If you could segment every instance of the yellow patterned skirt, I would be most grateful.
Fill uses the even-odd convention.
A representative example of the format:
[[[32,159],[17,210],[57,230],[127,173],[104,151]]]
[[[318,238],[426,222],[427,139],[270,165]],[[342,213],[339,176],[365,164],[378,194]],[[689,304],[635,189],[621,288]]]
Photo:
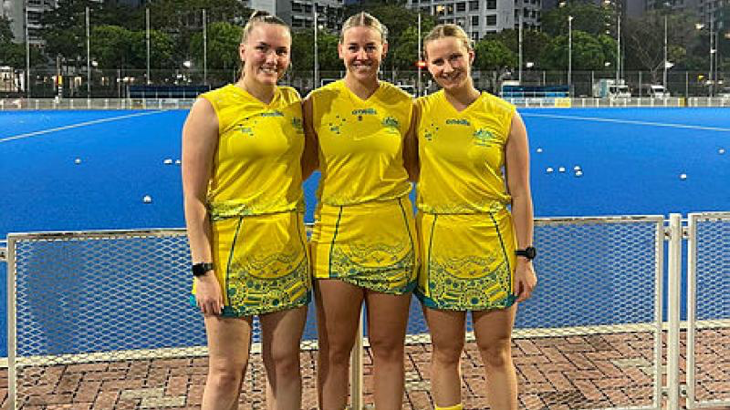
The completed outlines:
[[[300,307],[307,304],[311,298],[311,277],[305,229],[302,214],[298,212],[284,212],[275,214],[248,216],[239,216],[212,221],[213,262],[216,268],[215,272],[223,293],[224,301],[223,316],[236,317],[256,315]]]
[[[418,286],[415,291],[417,297],[429,308],[460,311],[496,309],[510,307],[516,299],[514,292],[514,274],[516,241],[512,216],[507,209],[492,213],[470,214],[431,214],[418,212],[419,240],[422,251],[422,263],[419,273]]]
[[[315,279],[337,279],[377,292],[400,295],[412,291],[416,284],[418,251],[412,205],[407,196],[394,200],[345,206],[335,206],[321,205],[318,210],[311,240],[312,261]]]

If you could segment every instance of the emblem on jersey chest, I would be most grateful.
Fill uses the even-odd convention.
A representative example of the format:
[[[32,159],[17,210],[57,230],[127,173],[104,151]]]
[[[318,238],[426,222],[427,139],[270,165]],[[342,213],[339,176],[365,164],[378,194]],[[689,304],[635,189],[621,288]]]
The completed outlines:
[[[384,118],[382,122],[382,126],[390,131],[399,132],[399,122],[395,117],[389,116],[385,118]]]
[[[480,128],[474,132],[473,136],[475,140],[475,145],[486,146],[491,145],[494,141],[495,137],[492,132],[485,128]]]
[[[298,132],[303,132],[303,122],[301,118],[292,118],[291,122],[291,126]]]

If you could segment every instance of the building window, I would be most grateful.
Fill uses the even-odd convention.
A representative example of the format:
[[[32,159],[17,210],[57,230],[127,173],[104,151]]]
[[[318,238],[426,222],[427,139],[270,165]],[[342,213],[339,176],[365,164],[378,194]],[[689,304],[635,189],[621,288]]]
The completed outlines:
[[[292,13],[293,12],[302,12],[303,10],[302,4],[297,1],[293,1],[291,4]]]
[[[489,26],[496,26],[497,24],[497,15],[487,15],[486,18],[486,25]]]
[[[477,0],[475,1],[470,1],[469,4],[469,10],[471,11],[475,11],[479,10],[479,1]]]
[[[465,2],[461,2],[456,4],[456,11],[459,12],[465,12],[466,10],[466,4]]]
[[[473,16],[471,16],[471,26],[474,27],[479,26],[479,16],[477,15]]]
[[[473,32],[472,31],[471,36],[472,41],[476,42],[479,41],[479,32]]]
[[[497,9],[497,0],[487,0],[487,9],[489,10],[493,10]]]

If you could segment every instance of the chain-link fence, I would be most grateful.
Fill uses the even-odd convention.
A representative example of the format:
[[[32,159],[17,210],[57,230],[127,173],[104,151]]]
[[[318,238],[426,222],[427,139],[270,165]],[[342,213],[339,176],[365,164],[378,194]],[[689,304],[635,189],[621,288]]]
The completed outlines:
[[[689,214],[688,325],[687,348],[687,408],[692,408],[730,406],[730,332],[730,258],[725,251],[730,245],[730,213]]]
[[[188,248],[183,230],[116,231],[64,234],[15,234],[8,236],[10,287],[9,377],[11,396],[17,392],[18,406],[59,403],[88,395],[116,394],[114,403],[143,407],[163,403],[196,406],[207,373],[201,316],[189,304]],[[534,242],[542,250],[536,266],[542,280],[534,297],[520,308],[514,338],[514,354],[522,391],[521,406],[528,409],[561,406],[572,408],[656,408],[659,398],[659,374],[661,363],[661,292],[663,219],[659,217],[616,217],[538,220]],[[430,343],[419,306],[414,302],[408,330],[407,353],[407,386],[404,408],[425,409],[433,406],[429,383]],[[471,409],[486,407],[484,370],[470,331],[464,357],[465,406]],[[311,314],[302,344],[303,408],[316,408],[314,320]],[[248,408],[265,408],[265,379],[256,332],[252,357],[241,400]],[[367,347],[362,378],[365,404],[372,403],[372,364]]]
[[[89,400],[95,408],[111,403],[110,409],[132,404],[135,408],[198,404],[207,369],[204,328],[201,315],[190,303],[189,251],[184,230],[134,231],[12,235],[8,237],[10,286],[8,311],[9,393],[17,408],[66,403]],[[255,323],[251,358],[244,383],[241,404],[245,408],[264,408],[266,380],[260,353],[260,330]],[[313,315],[310,315],[302,351],[305,408],[316,409],[316,399],[312,350],[314,331]]]
[[[535,245],[541,252],[534,265],[540,282],[531,299],[519,306],[513,339],[513,355],[520,383],[520,408],[530,409],[559,408],[660,408],[660,382],[662,322],[663,217],[605,218],[538,219],[535,228]],[[434,403],[428,378],[423,376],[429,374],[430,339],[420,307],[414,302],[408,327],[406,403],[414,409],[425,409],[417,403]],[[462,360],[462,379],[465,409],[483,409],[487,407],[485,373],[469,322],[467,344]],[[366,376],[366,398],[373,393]]]
[[[31,69],[29,86],[25,71],[17,70],[0,80],[0,97],[51,98],[130,98],[130,88],[136,86],[209,86],[214,88],[236,81],[238,74],[237,69],[225,70],[203,70],[199,68],[187,68],[181,65],[177,70],[151,70],[148,80],[146,70],[117,68],[113,69],[92,68],[90,77],[84,67],[64,67],[60,69]],[[596,97],[593,87],[602,79],[613,80],[617,78],[615,71],[572,71],[569,79],[567,71],[544,71],[528,69],[522,72],[522,84],[542,86],[555,85],[570,85],[572,98]],[[730,72],[717,72],[717,81],[708,81],[709,73],[700,71],[681,71],[669,70],[667,74],[666,87],[673,97],[717,97],[730,94]],[[304,94],[328,81],[343,78],[344,69],[339,71],[319,71],[315,82],[315,70],[301,71],[288,71],[281,83],[293,86]],[[415,94],[419,87],[423,94],[438,89],[425,68],[420,73],[416,70],[384,71],[380,74],[383,80],[406,86]],[[649,85],[664,85],[663,71],[648,72],[644,71],[627,71],[621,73],[620,80],[628,86],[633,97],[650,97]],[[517,71],[474,71],[473,76],[478,89],[498,94],[504,81],[518,81],[521,77]]]

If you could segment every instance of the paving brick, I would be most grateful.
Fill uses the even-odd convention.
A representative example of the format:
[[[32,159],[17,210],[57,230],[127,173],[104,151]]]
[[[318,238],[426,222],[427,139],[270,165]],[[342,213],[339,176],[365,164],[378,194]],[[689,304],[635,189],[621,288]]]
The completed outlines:
[[[61,378],[58,383],[55,390],[56,394],[67,393],[73,393],[78,387],[80,383],[83,376],[82,374],[74,373],[65,373]]]
[[[77,402],[89,402],[93,403],[100,389],[101,385],[100,381],[84,381],[79,384],[78,390],[76,391],[75,400]]]
[[[108,362],[99,362],[97,363],[74,364],[66,366],[65,372],[70,373],[76,373],[99,372],[106,371],[108,367]]]
[[[180,396],[176,397],[147,397],[143,399],[140,404],[139,408],[160,408],[180,406],[184,406],[186,401],[184,396]]]
[[[168,379],[167,385],[165,391],[165,396],[184,396],[186,393],[188,388],[189,376],[173,376]]]
[[[113,410],[117,401],[119,392],[117,391],[101,391],[97,396],[94,405],[94,410]]]

